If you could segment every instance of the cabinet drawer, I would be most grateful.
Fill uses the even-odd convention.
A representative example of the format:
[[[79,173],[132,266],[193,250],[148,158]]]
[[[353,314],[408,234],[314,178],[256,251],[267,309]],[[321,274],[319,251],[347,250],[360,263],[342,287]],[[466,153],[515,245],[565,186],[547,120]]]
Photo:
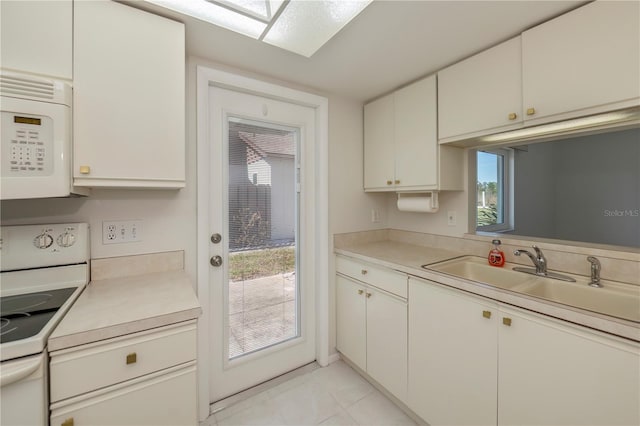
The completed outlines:
[[[196,359],[196,321],[183,323],[146,331],[51,353],[50,371],[52,403],[77,395],[118,383]]]
[[[363,282],[374,286],[403,298],[407,298],[407,283],[408,279],[406,275],[381,267],[374,266],[367,263],[340,256],[336,256],[336,272],[346,275]]]
[[[158,426],[197,425],[196,367],[194,361],[186,365],[173,368],[157,373],[74,398],[51,406],[50,424],[54,426],[71,425],[81,426],[86,425],[96,426],[105,425],[149,425]]]

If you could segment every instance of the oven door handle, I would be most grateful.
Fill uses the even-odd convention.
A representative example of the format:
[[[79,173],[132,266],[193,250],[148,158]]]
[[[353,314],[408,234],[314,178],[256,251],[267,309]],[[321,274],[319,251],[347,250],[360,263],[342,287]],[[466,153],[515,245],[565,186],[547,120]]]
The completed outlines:
[[[38,358],[28,360],[23,363],[19,363],[19,365],[12,366],[5,368],[3,367],[2,371],[0,375],[0,388],[11,384],[31,375],[33,373],[42,365],[42,357],[36,357]]]

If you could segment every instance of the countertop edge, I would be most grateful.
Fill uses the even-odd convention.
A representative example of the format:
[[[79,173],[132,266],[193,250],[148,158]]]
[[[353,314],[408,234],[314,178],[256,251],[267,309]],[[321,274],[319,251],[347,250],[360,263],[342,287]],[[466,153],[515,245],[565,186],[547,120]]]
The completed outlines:
[[[202,312],[201,306],[189,309],[152,317],[91,330],[50,338],[48,342],[48,351],[53,352],[100,341],[161,327],[177,323],[198,319]]]
[[[640,342],[640,324],[577,308],[520,294],[488,285],[452,276],[433,270],[428,270],[395,263],[378,257],[374,257],[357,252],[352,247],[335,248],[333,253],[346,256],[385,267],[422,279],[430,280],[441,285],[463,291],[501,303],[545,315],[595,330],[604,333],[636,342]],[[459,256],[455,256],[451,258],[465,256],[462,252]]]

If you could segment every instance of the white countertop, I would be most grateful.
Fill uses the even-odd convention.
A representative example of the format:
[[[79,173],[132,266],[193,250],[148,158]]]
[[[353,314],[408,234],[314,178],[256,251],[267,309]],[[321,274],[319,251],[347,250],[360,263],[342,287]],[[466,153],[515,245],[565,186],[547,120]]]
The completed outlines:
[[[422,268],[422,265],[431,264],[461,256],[466,254],[445,249],[415,245],[397,241],[386,240],[367,243],[351,244],[335,249],[335,253],[366,261],[421,278],[431,280],[444,285],[455,288],[511,305],[519,307],[585,326],[590,328],[636,341],[640,341],[640,324],[633,322],[561,304],[548,301],[531,296],[452,276],[435,271]]]
[[[179,322],[195,319],[201,314],[201,308],[190,281],[184,271],[172,271],[119,278],[107,279],[90,282],[86,288],[50,336],[48,342],[49,352],[115,337]]]

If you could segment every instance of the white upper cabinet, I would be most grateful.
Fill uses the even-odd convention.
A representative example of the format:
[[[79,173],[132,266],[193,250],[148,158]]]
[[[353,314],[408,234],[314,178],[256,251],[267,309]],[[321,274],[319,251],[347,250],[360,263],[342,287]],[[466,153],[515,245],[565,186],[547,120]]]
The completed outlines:
[[[439,137],[441,141],[463,135],[469,137],[478,132],[485,133],[522,127],[522,69],[521,38],[519,36],[438,72],[438,113]]]
[[[395,151],[395,178],[394,183],[396,187],[411,188],[426,186],[437,187],[438,183],[438,158],[437,127],[436,76],[434,75],[394,92],[395,108],[395,124],[394,129]]]
[[[364,188],[380,188],[392,185],[395,173],[394,148],[394,96],[391,94],[364,105],[364,136],[365,140],[364,155]]]
[[[433,75],[403,88],[391,94],[365,105],[364,114],[364,187],[368,191],[436,190],[445,189],[458,190],[462,189],[462,151],[452,147],[445,147],[446,153],[441,153],[437,139],[437,125],[436,76]]]
[[[0,1],[1,26],[1,67],[6,69],[44,75],[67,80],[72,80],[72,53],[73,9],[72,0],[62,0],[58,1]]]
[[[183,24],[111,1],[80,1],[74,3],[74,185],[90,187],[179,188],[185,185],[185,33]]]
[[[522,33],[523,65],[523,105],[527,120],[550,121],[616,109],[640,103],[640,3],[636,1],[623,2],[596,1]]]

